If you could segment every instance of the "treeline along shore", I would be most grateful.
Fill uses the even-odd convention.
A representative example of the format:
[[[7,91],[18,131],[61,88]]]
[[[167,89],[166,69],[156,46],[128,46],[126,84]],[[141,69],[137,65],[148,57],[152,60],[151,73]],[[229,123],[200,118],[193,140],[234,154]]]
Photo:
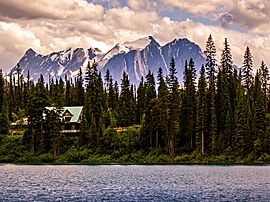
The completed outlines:
[[[184,72],[183,82],[179,82],[182,78],[177,78],[176,65],[172,57],[168,75],[164,75],[160,67],[156,79],[151,71],[141,81],[138,86],[131,84],[128,76],[124,71],[120,85],[114,81],[108,70],[103,80],[95,63],[88,64],[84,77],[81,70],[75,79],[49,79],[49,83],[45,83],[42,74],[36,83],[32,82],[30,72],[24,79],[19,65],[7,80],[0,70],[0,163],[70,163],[75,162],[86,163],[101,162],[168,163],[244,163],[248,162],[259,163],[266,163],[270,161],[270,107],[269,70],[266,64],[262,61],[260,67],[254,67],[251,51],[248,46],[243,53],[243,67],[236,67],[233,62],[229,42],[225,39],[220,61],[216,60],[216,49],[211,34],[206,42],[205,55],[205,64],[200,67],[195,67],[192,57],[182,68]]]

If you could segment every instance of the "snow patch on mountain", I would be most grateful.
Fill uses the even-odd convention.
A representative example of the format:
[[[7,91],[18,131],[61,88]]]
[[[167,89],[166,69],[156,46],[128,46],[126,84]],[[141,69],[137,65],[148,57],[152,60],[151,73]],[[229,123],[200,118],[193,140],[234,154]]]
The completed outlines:
[[[54,79],[67,76],[69,78],[73,78],[77,76],[81,67],[83,75],[89,62],[92,65],[95,61],[104,78],[107,69],[109,70],[114,80],[120,84],[123,72],[126,71],[130,78],[130,83],[138,84],[142,76],[145,76],[149,70],[153,73],[156,78],[157,74],[158,68],[162,68],[164,75],[168,74],[171,58],[174,57],[177,70],[177,75],[180,81],[182,80],[185,61],[193,58],[197,69],[199,70],[205,59],[202,51],[199,46],[185,38],[183,39],[176,39],[162,46],[151,36],[149,36],[130,42],[126,42],[122,44],[118,43],[111,49],[105,53],[103,53],[97,48],[92,48],[86,49],[78,48],[74,49],[70,47],[62,51],[52,53],[48,55],[41,55],[37,53],[32,49],[28,49],[19,62],[20,67],[25,77],[28,71],[36,82],[38,78],[42,73],[45,81],[48,81],[49,75]],[[16,71],[14,67],[12,71]]]

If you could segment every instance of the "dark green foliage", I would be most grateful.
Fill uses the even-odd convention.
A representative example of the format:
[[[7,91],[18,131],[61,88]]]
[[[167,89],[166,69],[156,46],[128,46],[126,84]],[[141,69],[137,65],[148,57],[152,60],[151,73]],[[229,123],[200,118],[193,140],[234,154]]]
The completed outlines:
[[[65,106],[71,106],[72,104],[71,91],[71,87],[70,80],[66,78],[65,79],[65,86],[66,84],[65,89]]]
[[[3,76],[2,69],[0,69],[0,111],[1,113],[4,106],[4,99],[5,91],[4,80]]]
[[[264,98],[265,111],[268,112],[269,106],[268,108],[269,103],[268,92],[268,87],[270,78],[269,74],[269,70],[265,63],[262,61],[259,71],[260,78],[262,85],[263,94]]]
[[[44,140],[43,147],[44,145],[44,150],[43,152],[47,153],[51,152],[55,155],[59,155],[60,153],[61,139],[62,139],[60,131],[61,131],[61,121],[59,113],[60,113],[59,109],[56,108],[55,110],[45,110],[45,115],[46,117],[44,121],[44,135],[43,142]]]
[[[227,40],[227,38],[225,38],[224,47],[224,48],[221,55],[221,67],[222,73],[223,71],[225,75],[228,76],[233,74],[233,63],[232,59],[231,50]]]
[[[249,104],[246,99],[245,97],[244,90],[242,86],[239,86],[238,91],[237,103],[236,110],[236,131],[234,139],[234,148],[237,153],[236,155],[241,157],[242,158],[243,158],[249,153],[252,151],[252,145],[250,128],[249,119]]]
[[[204,134],[204,140],[205,144],[204,145],[205,151],[210,151],[214,152],[216,150],[217,142],[217,125],[216,104],[216,77],[217,79],[216,72],[217,74],[216,65],[217,67],[216,60],[216,48],[213,40],[211,35],[210,35],[206,43],[206,49],[205,53],[206,57],[206,65],[205,63],[206,71],[206,77],[208,81],[208,86],[206,94],[207,98],[207,111],[205,117],[206,115],[206,124]]]
[[[135,123],[135,118],[133,115],[135,114],[135,110],[134,95],[130,85],[130,82],[127,74],[124,72],[123,74],[121,86],[121,92],[119,100],[119,126],[124,127],[129,126]]]
[[[168,88],[168,148],[170,157],[174,157],[175,155],[175,141],[177,130],[179,126],[179,113],[180,109],[179,102],[180,104],[179,95],[179,83],[176,75],[177,73],[175,66],[175,62],[173,57],[170,63],[170,67],[169,74],[167,82]]]
[[[98,72],[97,67],[98,66],[94,63],[91,68],[89,63],[88,65],[85,79],[87,83],[86,84],[85,104],[83,113],[84,115],[82,122],[82,131],[80,141],[81,145],[88,145],[92,147],[98,147],[99,145],[99,139],[101,138],[102,134],[102,118],[104,103],[103,85],[102,81],[101,76]],[[84,138],[87,137],[86,139]]]
[[[266,120],[265,113],[263,96],[263,92],[261,88],[261,83],[259,77],[258,70],[255,77],[253,96],[254,104],[254,112],[253,132],[254,148],[256,155],[261,155],[262,153],[266,148],[264,148],[264,143],[266,136]]]
[[[207,76],[209,83],[210,86],[214,84],[213,82],[215,81],[216,75],[216,48],[213,40],[211,35],[210,35],[206,43],[206,51],[205,49],[206,61],[205,65],[207,72]]]
[[[84,81],[83,79],[82,72],[81,67],[78,75],[75,81],[75,85],[71,92],[72,98],[71,97],[72,101],[72,105],[77,106],[84,106],[85,102],[85,91],[83,85],[84,87],[83,83]]]
[[[244,86],[244,87],[249,95],[250,94],[251,86],[252,88],[253,77],[252,73],[253,69],[253,62],[252,55],[251,55],[249,47],[247,47],[244,55],[244,59],[242,69],[242,78]]]
[[[158,73],[158,80],[159,84],[158,89],[158,98],[157,102],[158,114],[158,134],[159,140],[161,147],[165,148],[165,151],[169,151],[168,148],[169,138],[168,127],[168,88],[166,83],[164,80],[162,70],[163,69],[159,68]]]
[[[158,143],[158,138],[159,137],[155,138],[158,128],[157,130],[158,122],[157,111],[156,107],[157,103],[156,94],[155,83],[153,74],[149,71],[149,72],[146,76],[146,81],[144,86],[145,90],[145,101],[144,99],[145,105],[145,115],[143,125],[143,131],[144,131],[143,135],[146,143],[145,147],[152,148],[160,143]],[[157,141],[157,143],[156,144],[153,142]]]
[[[216,58],[216,50],[211,34],[206,42],[206,63],[201,69],[197,85],[195,65],[193,59],[188,60],[184,67],[178,67],[172,57],[168,76],[164,75],[160,67],[157,73],[158,86],[155,82],[154,74],[150,72],[143,78],[138,86],[131,84],[128,76],[124,71],[120,88],[108,70],[105,76],[104,85],[96,63],[87,66],[84,81],[81,69],[76,79],[49,78],[49,83],[45,85],[42,74],[36,84],[30,80],[30,71],[25,80],[18,65],[10,75],[9,80],[5,80],[0,70],[0,162],[62,163],[71,162],[123,162],[127,161],[136,162],[233,162],[270,161],[270,131],[269,98],[269,70],[263,62],[253,80],[252,57],[248,47],[245,52],[243,67],[238,73],[233,63],[229,44],[225,38],[219,69]],[[84,106],[81,121],[76,126],[80,126],[80,135],[62,133],[63,122],[59,114],[61,107],[68,105],[73,106]],[[176,69],[184,68],[184,85],[179,85]],[[50,106],[55,106],[55,110],[46,110]],[[28,123],[24,125],[26,118]],[[13,134],[24,134],[19,136]]]
[[[218,74],[217,83],[217,95],[216,100],[217,106],[216,104],[217,112],[217,131],[218,133],[215,148],[219,148],[219,152],[222,153],[228,151],[229,153],[232,148],[232,135],[235,131],[235,119],[234,115],[235,111],[235,104],[236,100],[235,93],[235,87],[236,79],[235,72],[233,67],[233,63],[229,45],[225,37],[224,48],[221,57],[221,67]]]
[[[180,121],[181,131],[181,136],[184,141],[185,150],[186,152],[190,152],[194,149],[196,144],[195,140],[196,118],[197,117],[196,112],[196,91],[195,87],[196,71],[193,60],[191,58],[188,64],[186,63],[184,74],[184,90],[181,105],[181,112],[180,110],[181,117]]]
[[[6,101],[5,86],[4,79],[2,74],[2,70],[0,68],[0,136],[3,135],[7,135],[9,131],[8,116]]]
[[[42,75],[41,75],[39,80],[35,87],[34,87],[30,93],[29,100],[29,106],[26,113],[28,118],[28,126],[29,126],[25,134],[24,135],[24,142],[28,147],[29,150],[34,153],[41,152],[44,147],[44,143],[43,124],[44,124],[43,119],[43,113],[46,106],[50,106],[48,101],[46,88],[45,88],[43,79]]]
[[[207,114],[207,106],[206,87],[206,83],[205,70],[203,65],[200,72],[200,77],[198,82],[197,101],[197,122],[196,141],[196,147],[200,148],[202,156],[205,152],[205,138],[207,123],[207,118],[206,120]]]
[[[144,83],[143,78],[142,78],[139,84],[137,91],[137,107],[136,112],[137,110],[137,116],[136,123],[141,124],[142,122],[144,112],[146,103],[146,98],[145,87]]]

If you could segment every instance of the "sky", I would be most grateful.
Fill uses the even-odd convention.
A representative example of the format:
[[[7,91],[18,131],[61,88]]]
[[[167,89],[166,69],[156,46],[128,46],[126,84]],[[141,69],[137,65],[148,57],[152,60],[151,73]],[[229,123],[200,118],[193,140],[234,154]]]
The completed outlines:
[[[269,51],[270,47],[270,0],[264,0],[144,0],[0,0],[0,68],[6,72],[14,66],[24,54],[27,49],[31,48],[41,54],[48,54],[55,51],[63,50],[69,47],[75,48],[80,47],[85,48],[96,47],[106,52],[116,44],[131,41],[151,35],[162,45],[177,38],[187,38],[196,43],[204,50],[208,35],[212,34],[219,56],[223,47],[224,38],[227,37],[232,50],[233,58],[236,65],[242,65],[244,51],[248,45],[254,58],[254,69],[258,68],[262,60],[270,65]]]

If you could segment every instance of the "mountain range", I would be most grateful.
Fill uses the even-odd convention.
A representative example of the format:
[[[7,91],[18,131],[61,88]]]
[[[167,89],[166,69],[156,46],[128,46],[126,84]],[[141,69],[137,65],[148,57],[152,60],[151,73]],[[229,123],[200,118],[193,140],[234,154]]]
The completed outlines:
[[[156,77],[159,66],[163,69],[164,75],[168,74],[171,58],[174,57],[179,80],[182,81],[185,61],[193,58],[197,70],[199,70],[201,66],[205,61],[204,54],[199,46],[185,38],[181,39],[176,39],[162,46],[151,36],[131,42],[126,42],[122,44],[118,43],[106,53],[102,53],[98,48],[92,48],[87,49],[79,48],[74,49],[68,48],[65,50],[51,53],[47,55],[43,55],[36,53],[32,48],[28,49],[18,63],[21,69],[22,74],[26,76],[29,70],[31,77],[36,82],[41,73],[47,82],[50,74],[50,78],[58,78],[67,76],[69,78],[74,78],[79,72],[80,67],[84,73],[88,62],[92,63],[95,62],[98,64],[98,68],[104,76],[107,69],[109,70],[114,80],[120,83],[124,70],[129,76],[131,83],[138,84],[142,77],[144,77],[150,69]],[[14,72],[16,67],[12,68]]]

